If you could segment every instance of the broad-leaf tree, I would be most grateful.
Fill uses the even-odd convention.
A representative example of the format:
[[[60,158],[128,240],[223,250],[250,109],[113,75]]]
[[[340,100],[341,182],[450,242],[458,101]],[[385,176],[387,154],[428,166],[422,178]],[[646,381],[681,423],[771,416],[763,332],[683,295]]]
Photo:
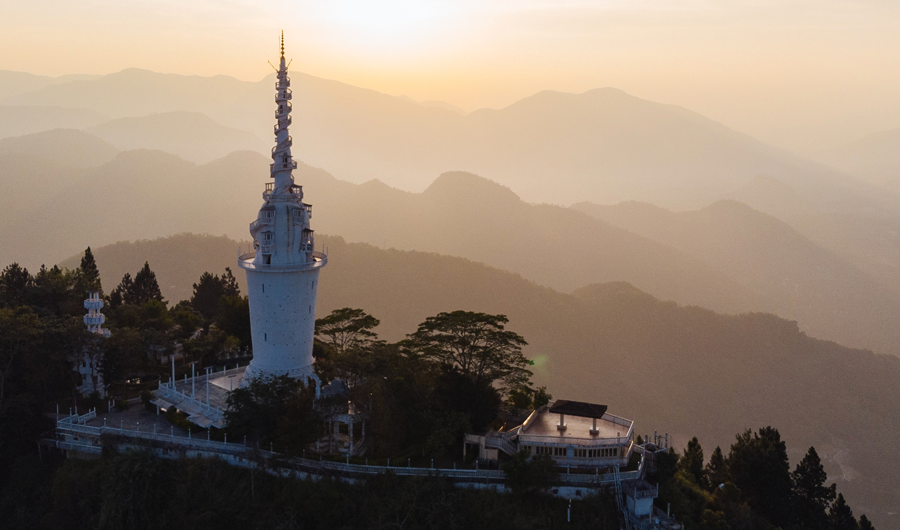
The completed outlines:
[[[376,340],[378,335],[372,330],[380,324],[379,320],[361,309],[345,308],[333,310],[329,316],[315,320],[315,335],[322,341],[332,346],[336,353],[341,354],[345,353],[349,350],[358,348]]]
[[[516,333],[505,329],[508,320],[506,316],[464,311],[454,311],[427,318],[405,342],[405,346],[417,354],[442,365],[451,367],[483,384],[492,384],[499,381],[508,389],[527,386],[532,374],[527,368],[531,363],[520,351],[527,343],[524,338]]]

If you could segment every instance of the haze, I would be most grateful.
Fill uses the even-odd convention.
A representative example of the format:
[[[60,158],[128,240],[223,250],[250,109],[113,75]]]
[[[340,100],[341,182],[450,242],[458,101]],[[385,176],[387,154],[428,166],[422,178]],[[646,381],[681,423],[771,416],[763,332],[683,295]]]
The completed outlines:
[[[478,1],[341,0],[326,2],[171,1],[145,0],[137,2],[40,0],[32,2],[6,2],[0,9],[0,68],[53,76],[68,74],[105,74],[134,66],[161,72],[204,75],[225,74],[253,82],[270,72],[263,59],[273,57],[273,34],[285,29],[295,70],[421,101],[442,100],[469,111],[482,107],[500,108],[543,89],[577,92],[609,85],[639,97],[684,106],[769,143],[809,154],[900,125],[900,4],[889,0],[732,0]]]
[[[92,247],[106,294],[148,262],[170,307],[190,297],[201,273],[223,274],[247,240],[272,163],[275,61],[281,29],[291,59],[293,177],[315,209],[312,227],[330,255],[319,290],[318,317],[340,307],[359,307],[381,319],[380,336],[397,341],[437,311],[472,310],[508,315],[510,328],[526,336],[537,379],[556,395],[609,404],[651,431],[670,432],[682,443],[697,434],[706,448],[729,446],[742,429],[771,425],[782,429],[793,463],[813,444],[822,455],[829,477],[880,529],[896,527],[900,459],[884,457],[882,443],[900,436],[900,323],[900,3],[892,1],[475,1],[179,2],[165,0],[68,2],[40,0],[0,6],[0,269],[16,261],[34,274],[44,266],[78,267],[85,247]]]

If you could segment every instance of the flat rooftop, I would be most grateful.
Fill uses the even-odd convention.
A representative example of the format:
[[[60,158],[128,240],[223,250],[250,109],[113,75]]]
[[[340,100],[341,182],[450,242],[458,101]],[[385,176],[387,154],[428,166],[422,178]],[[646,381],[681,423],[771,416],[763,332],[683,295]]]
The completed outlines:
[[[594,423],[594,418],[565,415],[565,422],[567,426],[566,431],[559,431],[557,427],[560,417],[560,413],[551,413],[548,407],[535,412],[524,432],[520,431],[520,436],[541,436],[555,439],[546,441],[556,443],[573,443],[576,439],[585,440],[594,439],[625,438],[628,434],[632,421],[614,417],[608,414],[596,420],[597,429],[600,433],[595,436],[590,433]],[[618,423],[614,420],[627,424]]]

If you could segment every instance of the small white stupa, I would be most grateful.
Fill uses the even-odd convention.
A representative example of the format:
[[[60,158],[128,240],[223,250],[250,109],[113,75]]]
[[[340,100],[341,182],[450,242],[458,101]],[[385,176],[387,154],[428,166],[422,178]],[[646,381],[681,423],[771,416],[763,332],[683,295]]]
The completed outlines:
[[[102,353],[96,344],[87,344],[80,357],[75,358],[76,363],[75,370],[82,376],[82,383],[77,389],[81,395],[88,396],[96,392],[101,397],[105,397],[105,389],[101,371]],[[87,298],[84,302],[84,308],[89,312],[82,318],[89,332],[103,338],[107,338],[111,335],[109,330],[102,327],[105,322],[105,316],[101,313],[104,303],[98,291],[90,291]]]
[[[294,183],[292,172],[297,166],[291,154],[292,139],[289,133],[292,95],[284,53],[284,42],[282,33],[280,65],[277,71],[275,145],[269,172],[273,182],[267,183],[262,197],[264,202],[255,221],[250,224],[250,233],[254,243],[254,251],[239,256],[238,265],[246,271],[250,311],[253,358],[241,380],[241,386],[246,386],[251,379],[271,375],[286,375],[306,381],[313,378],[318,388],[318,380],[313,371],[313,343],[319,270],[327,264],[327,255],[314,251],[314,234],[310,227],[311,205],[304,203],[302,187]]]

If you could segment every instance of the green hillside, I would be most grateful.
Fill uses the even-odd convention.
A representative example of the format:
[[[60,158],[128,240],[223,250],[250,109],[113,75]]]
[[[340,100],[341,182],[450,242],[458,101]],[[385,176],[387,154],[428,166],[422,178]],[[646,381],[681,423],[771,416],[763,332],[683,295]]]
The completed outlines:
[[[900,359],[847,348],[801,334],[796,323],[765,314],[722,315],[703,309],[659,301],[623,282],[590,286],[569,296],[535,284],[515,275],[463,259],[418,252],[387,250],[320,236],[319,243],[329,248],[330,264],[322,271],[318,314],[346,306],[363,308],[383,321],[378,333],[390,340],[400,339],[426,317],[445,310],[461,309],[508,314],[509,328],[523,334],[530,343],[525,353],[535,361],[536,382],[549,385],[554,396],[605,403],[616,413],[635,419],[640,431],[670,432],[678,446],[697,434],[707,447],[731,444],[733,434],[749,426],[775,425],[793,445],[788,448],[792,460],[798,460],[811,444],[824,458],[827,471],[855,507],[882,522],[886,512],[900,507],[899,493],[882,485],[892,484],[900,473],[900,461],[884,458],[883,447],[871,440],[892,440],[900,435],[900,403],[889,398],[900,383]],[[235,265],[237,243],[223,238],[183,235],[174,238],[97,248],[94,253],[108,291],[126,270],[134,273],[146,258],[156,272],[165,296],[174,301],[185,296],[202,271],[218,272]]]

